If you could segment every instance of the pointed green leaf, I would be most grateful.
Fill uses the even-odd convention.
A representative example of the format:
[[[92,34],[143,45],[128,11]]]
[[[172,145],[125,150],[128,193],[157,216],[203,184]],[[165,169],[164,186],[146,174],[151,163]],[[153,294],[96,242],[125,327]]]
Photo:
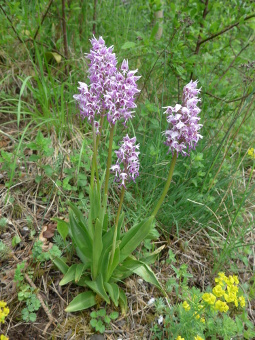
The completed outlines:
[[[74,280],[75,278],[75,274],[77,266],[77,264],[75,264],[70,267],[69,268],[67,272],[62,279],[59,284],[61,286],[66,284]]]
[[[63,274],[66,274],[69,268],[69,266],[64,262],[62,258],[56,257],[50,259],[53,261],[53,262],[57,267]]]
[[[94,280],[97,276],[98,271],[99,267],[99,261],[103,247],[102,238],[102,225],[98,218],[96,221],[94,235],[93,246],[93,250],[92,269],[92,276]]]
[[[125,315],[127,311],[127,299],[125,294],[123,290],[121,289],[119,289],[119,302],[121,309],[123,315]]]
[[[63,240],[65,241],[68,234],[69,228],[68,223],[62,220],[58,220],[57,225],[57,229]]]
[[[69,224],[71,235],[71,237],[75,244],[86,258],[91,258],[92,252],[92,247],[91,243],[92,243],[88,232],[87,231],[85,226],[81,226],[81,224],[77,222],[72,212],[70,212],[69,217],[70,215],[70,220]]]
[[[67,312],[74,312],[86,309],[91,307],[95,305],[96,303],[95,295],[93,292],[89,291],[87,291],[76,296],[70,303],[65,310]]]
[[[110,301],[108,295],[107,295],[105,290],[103,281],[102,276],[101,274],[97,277],[96,281],[86,281],[86,283],[91,290],[92,290],[99,295],[109,304],[110,304]]]
[[[93,221],[97,219],[95,218],[99,218],[100,211],[101,205],[101,200],[100,193],[98,193],[96,188],[95,186],[92,190],[91,186],[89,191],[90,201],[90,212],[89,212],[91,220]]]
[[[155,275],[151,268],[146,264],[144,262],[142,265],[135,269],[134,268],[134,273],[135,273],[145,280],[145,281],[150,283],[157,287],[157,288],[165,294],[164,290],[163,289]]]
[[[75,274],[75,281],[76,283],[80,280],[81,276],[86,268],[86,266],[82,263],[78,264],[77,263]]]
[[[120,260],[121,262],[133,252],[141,243],[149,233],[151,231],[153,218],[155,217],[149,217],[138,224],[134,226],[126,233],[122,239],[120,246],[121,253],[120,254]]]
[[[112,247],[112,242],[113,238],[114,228],[111,228],[108,232],[104,234],[103,239],[103,249],[101,255],[101,259],[100,257],[98,272],[102,274],[103,276],[104,281],[106,281],[107,271],[109,262],[109,258]]]
[[[107,273],[106,277],[106,281],[109,281],[111,277],[113,272],[118,265],[119,265],[120,261],[120,250],[118,245],[115,250],[115,251],[112,264],[110,266],[110,262],[108,265]]]
[[[85,219],[82,213],[74,204],[70,203],[69,204],[69,205],[73,212],[76,218],[79,223],[80,226],[85,229],[85,233],[86,231],[89,235],[89,240],[91,244],[93,237],[93,231],[94,230],[90,229],[89,225]]]
[[[119,288],[117,284],[113,283],[105,283],[105,287],[107,292],[108,292],[111,299],[116,307],[118,307],[119,295]]]
[[[156,258],[157,258],[159,253],[165,248],[165,245],[164,245],[160,247],[153,252],[151,253],[146,254],[146,255],[141,258],[140,257],[140,261],[141,261],[147,264],[151,264],[155,262]]]

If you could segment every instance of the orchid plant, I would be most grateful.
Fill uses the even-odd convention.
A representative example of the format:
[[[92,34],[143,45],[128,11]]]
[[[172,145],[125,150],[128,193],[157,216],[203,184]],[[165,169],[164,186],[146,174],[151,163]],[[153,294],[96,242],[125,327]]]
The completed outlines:
[[[113,47],[106,47],[105,42],[101,36],[98,40],[94,36],[91,41],[92,47],[86,58],[90,61],[88,71],[90,84],[79,82],[79,94],[73,95],[79,106],[81,118],[86,120],[92,126],[93,140],[93,155],[89,193],[90,199],[90,209],[86,217],[74,204],[70,203],[69,222],[58,220],[58,229],[65,241],[68,234],[71,238],[81,262],[68,266],[63,258],[53,258],[54,263],[65,274],[59,285],[64,285],[72,281],[80,286],[88,287],[89,289],[75,297],[66,308],[66,312],[73,312],[91,307],[97,303],[97,295],[109,304],[111,300],[116,307],[120,305],[123,312],[127,309],[127,300],[124,292],[117,283],[135,273],[165,293],[149,265],[154,262],[162,247],[151,253],[140,256],[132,254],[148,235],[153,228],[155,217],[166,195],[170,185],[176,160],[179,154],[188,155],[190,149],[195,148],[197,142],[202,137],[198,132],[201,127],[198,116],[200,109],[196,106],[200,100],[198,96],[197,82],[191,82],[184,87],[182,106],[178,104],[174,107],[168,106],[166,112],[169,129],[163,133],[166,137],[166,144],[173,155],[168,177],[164,190],[152,213],[128,230],[124,231],[125,222],[122,207],[127,182],[136,180],[139,175],[139,146],[136,142],[136,137],[130,138],[127,133],[120,144],[119,150],[115,152],[117,157],[116,164],[112,165],[112,147],[116,125],[120,121],[126,126],[128,122],[133,116],[136,107],[135,98],[138,92],[137,81],[140,77],[135,75],[137,70],[133,71],[129,70],[128,61],[124,59],[119,69],[117,65],[117,59],[113,51]],[[115,219],[109,219],[107,207],[109,179],[111,173],[115,174],[115,179],[121,189],[118,211]],[[100,141],[105,124],[109,130],[109,140],[108,157],[105,175],[100,181],[97,163],[97,153]]]

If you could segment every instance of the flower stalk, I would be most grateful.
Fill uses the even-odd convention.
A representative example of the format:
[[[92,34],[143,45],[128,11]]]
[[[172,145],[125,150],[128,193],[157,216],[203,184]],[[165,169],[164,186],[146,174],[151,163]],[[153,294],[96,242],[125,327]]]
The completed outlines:
[[[122,188],[121,192],[119,205],[117,214],[115,222],[115,226],[113,240],[111,256],[110,262],[110,266],[112,265],[115,252],[116,248],[116,244],[117,236],[118,226],[120,214],[124,198],[125,188],[125,186],[122,186]]]
[[[105,183],[104,194],[108,195],[108,188],[110,172],[112,157],[112,148],[114,132],[114,125],[112,125],[110,129],[109,145],[108,154],[107,166],[106,173]]]
[[[169,171],[167,181],[166,181],[164,189],[158,202],[151,216],[155,217],[162,204],[170,186],[174,170],[177,158],[177,152],[175,151],[171,162]]]

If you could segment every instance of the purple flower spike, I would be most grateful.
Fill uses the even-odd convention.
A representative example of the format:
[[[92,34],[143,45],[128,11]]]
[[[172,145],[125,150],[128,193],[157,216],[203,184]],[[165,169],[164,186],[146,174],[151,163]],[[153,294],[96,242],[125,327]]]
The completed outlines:
[[[111,171],[115,172],[115,177],[118,182],[121,182],[120,185],[125,187],[126,180],[133,180],[135,183],[135,179],[139,176],[139,161],[138,156],[140,152],[137,152],[136,149],[139,149],[139,144],[135,146],[136,140],[136,136],[130,139],[127,134],[123,139],[119,150],[115,152],[117,156],[117,160],[116,164],[111,167]],[[120,167],[122,163],[122,168]]]
[[[140,92],[137,87],[136,81],[141,77],[134,75],[138,70],[132,71],[128,71],[128,61],[124,60],[121,66],[121,71],[116,72],[115,76],[111,77],[109,84],[109,89],[104,97],[105,101],[105,105],[108,112],[107,117],[108,121],[111,125],[115,125],[118,120],[123,119],[125,126],[129,119],[133,117],[132,113],[133,113],[132,109],[136,108],[135,99],[136,94]]]
[[[189,155],[189,150],[194,149],[199,139],[204,138],[197,132],[201,129],[202,125],[198,123],[201,118],[197,116],[201,110],[197,106],[198,102],[202,100],[196,96],[200,93],[201,89],[197,89],[197,85],[198,81],[191,81],[183,88],[183,106],[177,103],[174,108],[170,106],[166,107],[166,111],[164,112],[167,116],[167,121],[169,124],[168,130],[165,131],[164,134],[166,136],[166,140],[165,144],[169,147],[169,153],[171,150],[172,153],[177,152],[177,156],[180,152],[183,156]],[[184,150],[188,147],[188,150]]]
[[[91,40],[92,47],[87,57],[90,61],[88,72],[89,74],[90,86],[80,82],[80,88],[78,86],[79,94],[74,95],[74,99],[78,102],[82,118],[86,117],[91,124],[95,119],[95,115],[97,114],[101,116],[107,114],[107,118],[111,126],[116,124],[118,120],[123,119],[125,126],[129,119],[133,117],[133,109],[136,108],[135,99],[136,94],[139,92],[136,82],[141,77],[135,76],[136,71],[129,71],[128,61],[124,59],[119,71],[117,68],[117,60],[112,46],[107,48],[102,37],[97,40],[94,36]]]

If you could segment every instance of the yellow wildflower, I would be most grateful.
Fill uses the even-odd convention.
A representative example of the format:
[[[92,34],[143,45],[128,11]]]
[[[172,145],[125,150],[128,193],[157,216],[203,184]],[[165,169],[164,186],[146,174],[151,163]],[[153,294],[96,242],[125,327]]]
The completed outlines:
[[[180,336],[179,336],[175,339],[178,340],[186,340]]]
[[[241,296],[239,297],[240,305],[242,308],[245,307],[245,300],[244,296]]]
[[[184,306],[182,307],[186,310],[184,311],[189,311],[190,309],[190,305],[186,302],[188,301],[184,301],[182,305]]]
[[[216,285],[213,289],[213,293],[216,297],[220,297],[224,295],[225,293],[225,291],[223,290],[221,285],[220,284]]]
[[[2,308],[6,306],[8,304],[5,302],[0,300],[0,308]]]
[[[213,304],[212,305],[215,303],[216,297],[216,296],[211,293],[204,293],[202,297],[203,300],[209,304]]]
[[[6,302],[2,301],[0,301],[0,323],[4,323],[5,321],[6,316],[9,314],[9,309],[10,308],[6,307]]]
[[[248,155],[253,159],[255,159],[255,152],[254,148],[250,148],[248,151]]]
[[[193,339],[196,340],[205,340],[203,338],[198,335]]]
[[[0,340],[9,340],[9,338],[2,334],[0,338]]]
[[[229,308],[226,302],[220,301],[222,300],[217,300],[214,307],[215,309],[220,311],[221,312],[227,312]]]

